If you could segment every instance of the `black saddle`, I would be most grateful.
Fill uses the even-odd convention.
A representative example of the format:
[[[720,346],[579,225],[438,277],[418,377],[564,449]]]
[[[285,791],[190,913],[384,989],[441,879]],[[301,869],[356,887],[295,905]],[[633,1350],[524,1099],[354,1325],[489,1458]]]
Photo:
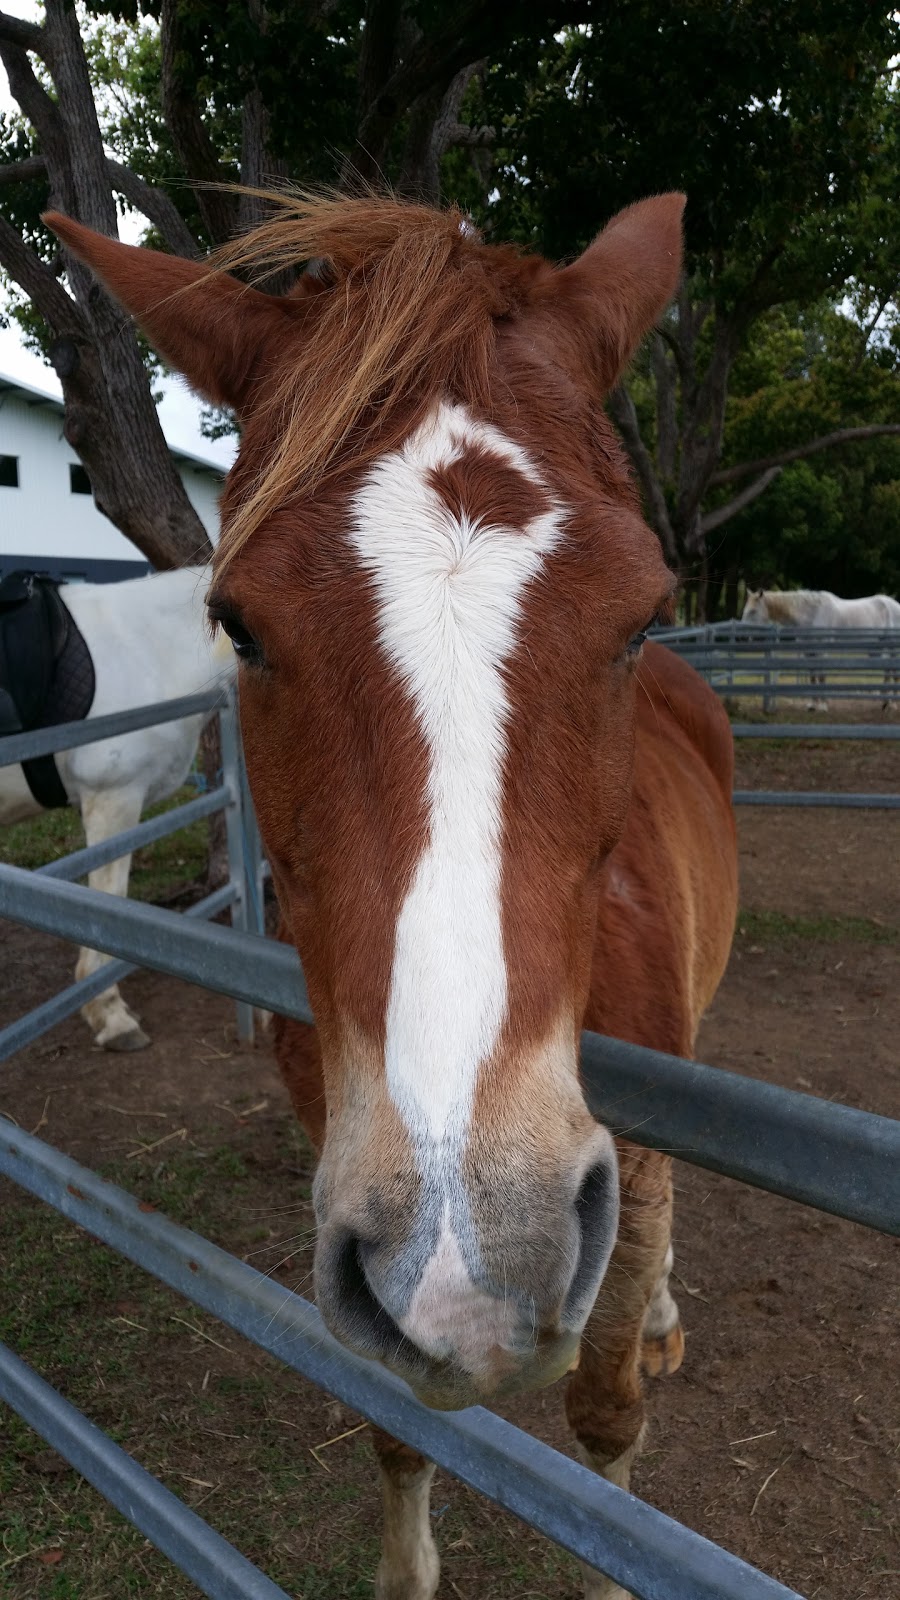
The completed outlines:
[[[82,719],[89,713],[95,693],[95,674],[89,650],[58,592],[57,582],[25,570],[12,572],[0,582],[0,736]],[[23,761],[22,767],[31,792],[39,804],[50,809],[70,803],[52,754]]]

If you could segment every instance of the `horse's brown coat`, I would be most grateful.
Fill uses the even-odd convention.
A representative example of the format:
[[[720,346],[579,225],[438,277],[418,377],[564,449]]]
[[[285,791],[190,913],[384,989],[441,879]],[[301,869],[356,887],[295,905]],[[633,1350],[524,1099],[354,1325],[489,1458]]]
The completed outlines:
[[[577,1084],[577,1037],[583,1025],[653,1047],[687,1054],[727,959],[737,898],[729,727],[715,697],[691,670],[658,646],[628,649],[671,592],[672,578],[646,525],[618,442],[599,404],[678,281],[681,197],[663,196],[622,212],[578,261],[565,269],[482,245],[455,217],[381,201],[298,201],[231,252],[230,261],[267,267],[308,255],[327,257],[325,277],[279,302],[194,265],[127,249],[55,216],[51,222],[141,320],[163,353],[205,392],[238,407],[245,425],[241,453],[226,490],[214,601],[257,641],[266,665],[242,672],[241,708],[248,769],[289,937],[301,951],[320,1033],[278,1019],[275,1048],[297,1113],[323,1155],[318,1195],[322,1212],[400,1261],[429,1195],[415,1140],[388,1091],[384,1056],[396,925],[428,836],[429,751],[410,690],[381,649],[378,595],[347,539],[348,518],[371,465],[395,453],[443,399],[488,423],[534,470],[488,446],[471,444],[431,473],[430,488],[455,527],[522,529],[558,506],[562,535],[522,594],[514,649],[504,661],[501,920],[507,984],[505,1020],[491,1054],[480,1066],[458,1172],[482,1253],[515,1292],[530,1293],[562,1269],[555,1234],[570,1225],[573,1190],[601,1147]],[[567,1410],[580,1443],[598,1469],[623,1482],[643,1425],[640,1366],[646,1308],[666,1277],[671,1214],[670,1160],[618,1140],[621,1206],[618,1238],[568,1391]],[[421,1462],[382,1439],[391,1535],[407,1516],[403,1574],[387,1561],[377,1581],[378,1600],[430,1600],[435,1583]],[[484,1372],[545,1382],[561,1349],[553,1304],[535,1314],[533,1349],[484,1351]],[[464,1392],[435,1370],[410,1376],[443,1402]],[[657,1369],[680,1347],[677,1325],[653,1329]]]

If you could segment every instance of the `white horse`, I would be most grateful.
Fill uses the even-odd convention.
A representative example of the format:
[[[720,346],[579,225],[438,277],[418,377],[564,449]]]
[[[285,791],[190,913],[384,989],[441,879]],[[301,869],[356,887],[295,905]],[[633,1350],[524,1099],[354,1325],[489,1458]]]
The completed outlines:
[[[66,605],[92,656],[96,688],[88,719],[200,692],[227,680],[235,668],[231,643],[221,635],[211,639],[205,618],[206,567],[193,567],[117,583],[67,586],[63,592]],[[197,715],[57,753],[56,764],[70,803],[79,809],[88,846],[137,824],[146,805],[168,798],[185,782],[206,717]],[[150,1042],[114,986],[81,1010],[99,1045],[116,1050],[138,1050]],[[43,808],[32,796],[21,766],[0,767],[0,824],[10,824],[40,814]],[[126,896],[131,859],[129,854],[88,874],[91,888]],[[76,969],[77,979],[95,972],[109,957],[82,947]]]
[[[795,625],[801,627],[832,629],[851,628],[883,630],[900,629],[900,602],[884,593],[857,599],[843,599],[828,591],[815,590],[773,591],[760,590],[748,592],[741,620]],[[825,700],[809,700],[808,709],[817,710],[827,706]],[[889,667],[885,674],[885,683],[896,681],[896,672]],[[820,683],[824,681],[820,674],[810,673],[811,683]]]
[[[828,591],[815,590],[771,591],[759,589],[748,593],[742,616],[743,621],[768,622],[794,624],[801,627],[890,629],[900,627],[900,602],[884,593],[857,599],[843,599]]]

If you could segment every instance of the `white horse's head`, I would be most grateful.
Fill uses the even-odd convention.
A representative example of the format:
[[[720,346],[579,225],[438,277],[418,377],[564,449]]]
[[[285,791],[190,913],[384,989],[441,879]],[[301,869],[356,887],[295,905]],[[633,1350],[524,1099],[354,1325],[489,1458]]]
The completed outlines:
[[[769,611],[765,591],[760,589],[758,590],[748,590],[746,602],[742,614],[742,621],[766,622],[770,620]]]

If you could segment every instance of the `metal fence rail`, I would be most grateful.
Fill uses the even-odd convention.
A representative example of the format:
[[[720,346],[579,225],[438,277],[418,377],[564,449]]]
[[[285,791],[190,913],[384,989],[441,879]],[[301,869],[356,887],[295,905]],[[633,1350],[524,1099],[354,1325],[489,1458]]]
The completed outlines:
[[[0,767],[64,750],[94,743],[130,732],[195,715],[204,715],[224,704],[225,690],[215,688],[197,694],[111,714],[5,736],[0,741]]]
[[[757,791],[735,790],[732,795],[733,805],[828,808],[850,808],[872,810],[900,810],[900,796],[880,793],[860,793],[817,791]]]
[[[672,1150],[693,1162],[885,1231],[900,1233],[900,1124],[677,1057],[585,1033],[582,1042],[582,1062],[587,1100],[594,1115],[635,1142]],[[19,868],[0,866],[0,915],[11,915],[28,926],[69,938],[86,937],[91,946],[305,1022],[313,1021],[299,959],[292,947],[219,927],[186,924],[179,915],[154,906],[125,904],[112,897],[65,883],[46,882]],[[716,1106],[728,1107],[725,1115],[717,1115]]]
[[[140,964],[121,960],[112,960],[90,975],[75,982],[0,1031],[0,1064],[83,1007],[86,1003],[137,970]],[[237,892],[233,884],[226,884],[186,909],[181,915],[190,919],[206,920],[233,906]]]
[[[766,710],[774,699],[871,700],[900,703],[900,629],[878,630],[787,629],[780,625],[741,624],[735,621],[696,628],[656,630],[652,636],[689,662],[717,691],[728,697],[763,699]],[[900,795],[874,792],[738,790],[733,793],[734,805],[881,810],[900,810]],[[900,725],[892,723],[762,724],[732,722],[732,734],[735,739],[876,740],[900,740]],[[853,679],[880,673],[879,682],[861,683]],[[776,681],[785,670],[794,675],[791,682]],[[735,682],[735,674],[758,679],[753,682]],[[852,680],[836,683],[833,674]],[[881,681],[887,673],[892,681]]]
[[[329,1336],[314,1307],[189,1231],[141,1210],[136,1200],[15,1127],[0,1127],[0,1171],[183,1294],[645,1600],[800,1600],[793,1592],[481,1408],[450,1414],[427,1411],[400,1380],[347,1352]],[[232,704],[223,717],[223,759],[227,774],[221,790],[32,873],[0,864],[0,914],[119,957],[0,1033],[0,1060],[139,964],[238,998],[244,1022],[254,1005],[312,1020],[297,952],[261,938],[263,863],[248,797]],[[582,1073],[588,1104],[596,1117],[629,1139],[877,1229],[900,1234],[900,1123],[720,1070],[588,1033],[582,1036]],[[10,1353],[0,1347],[0,1393],[215,1600],[286,1600],[282,1592]],[[233,881],[184,915],[116,899],[65,881],[222,808],[226,816]],[[213,709],[222,699],[215,693],[0,740],[0,764]],[[737,724],[737,737],[898,737],[900,728]],[[900,796],[743,794],[738,803],[900,804]],[[232,906],[232,930],[202,923],[226,905]]]
[[[692,628],[667,628],[655,630],[652,636],[693,665],[719,693],[736,698],[762,698],[767,710],[775,699],[837,699],[852,702],[876,699],[888,705],[900,703],[900,629],[828,629],[791,627],[783,624],[746,624],[735,621]]]
[[[653,628],[651,636],[667,644],[671,639],[688,644],[728,647],[733,644],[766,644],[773,641],[819,644],[825,641],[846,649],[856,643],[875,648],[898,649],[898,629],[891,627],[864,628],[832,627],[751,621],[733,618],[716,622],[687,626],[665,626]]]
[[[402,1380],[346,1350],[327,1331],[315,1307],[201,1237],[159,1215],[142,1212],[136,1199],[20,1129],[0,1130],[0,1171],[142,1267],[358,1412],[371,1419],[644,1600],[800,1600],[796,1594],[673,1520],[481,1407],[448,1413],[431,1411],[419,1403]],[[241,1589],[211,1593],[253,1594]]]
[[[900,724],[850,724],[731,723],[731,731],[734,738],[759,738],[775,740],[790,739],[813,740],[884,740],[888,741],[900,739]]]
[[[36,869],[39,875],[75,881],[97,868],[181,830],[196,821],[205,819],[235,803],[235,794],[230,785],[225,785],[136,825],[92,846],[69,853]]]
[[[101,841],[47,863],[37,869],[37,876],[74,881],[109,863],[224,810],[230,883],[193,909],[191,915],[211,918],[229,907],[233,928],[262,931],[264,924],[263,889],[264,867],[255,819],[250,803],[238,730],[234,687],[216,686],[201,693],[133,709],[0,738],[0,768],[36,756],[82,746],[194,715],[219,712],[223,772],[218,788]],[[0,1033],[0,1062],[133,971],[134,964],[111,963],[74,984]],[[254,1025],[253,1008],[240,998],[237,1002],[238,1033],[244,1041],[253,1040]]]

